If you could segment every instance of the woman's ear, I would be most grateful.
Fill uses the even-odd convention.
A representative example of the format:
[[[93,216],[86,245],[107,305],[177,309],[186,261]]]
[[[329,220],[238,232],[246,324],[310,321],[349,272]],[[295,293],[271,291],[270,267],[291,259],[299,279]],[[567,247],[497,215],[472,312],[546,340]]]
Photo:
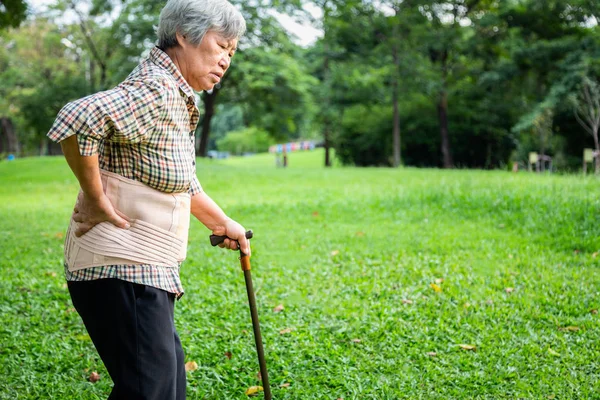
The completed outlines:
[[[176,34],[176,38],[179,45],[179,46],[183,47],[187,44],[186,37],[178,32]]]

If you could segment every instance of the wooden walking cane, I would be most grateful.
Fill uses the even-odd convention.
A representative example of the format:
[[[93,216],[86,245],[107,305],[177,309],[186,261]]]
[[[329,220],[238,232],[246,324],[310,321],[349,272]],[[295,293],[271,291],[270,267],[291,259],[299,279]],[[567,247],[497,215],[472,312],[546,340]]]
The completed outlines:
[[[261,376],[264,392],[264,399],[268,400],[272,399],[265,359],[264,354],[263,346],[258,317],[255,297],[252,283],[250,257],[242,252],[238,241],[238,248],[240,248],[240,259],[241,267],[244,273],[245,280],[251,315],[256,346],[260,369]],[[211,246],[215,246],[223,242],[228,236],[224,236],[210,235]],[[250,229],[245,235],[246,239],[251,239],[253,237],[253,233]]]

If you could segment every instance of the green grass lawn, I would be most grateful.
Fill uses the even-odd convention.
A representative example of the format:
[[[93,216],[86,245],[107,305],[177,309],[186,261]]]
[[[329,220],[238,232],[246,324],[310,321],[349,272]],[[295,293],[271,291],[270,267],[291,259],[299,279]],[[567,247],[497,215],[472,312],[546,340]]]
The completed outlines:
[[[595,310],[600,309],[600,184],[595,178],[480,171],[397,169],[319,168],[323,153],[291,154],[289,169],[275,169],[273,155],[198,163],[198,174],[205,190],[233,217],[254,231],[252,266],[274,399],[600,399],[600,317]],[[78,187],[63,158],[31,158],[0,163],[0,399],[106,399],[111,382],[70,302],[62,273],[62,239]],[[196,361],[200,368],[188,374],[188,399],[244,399],[246,388],[260,383],[243,276],[235,253],[209,247],[208,231],[197,222],[192,225],[188,255],[181,275],[187,293],[176,306],[176,321],[188,362]],[[93,385],[87,379],[91,371],[99,371],[101,380]],[[286,307],[279,314],[272,311],[279,303]],[[461,345],[477,346],[467,351]]]

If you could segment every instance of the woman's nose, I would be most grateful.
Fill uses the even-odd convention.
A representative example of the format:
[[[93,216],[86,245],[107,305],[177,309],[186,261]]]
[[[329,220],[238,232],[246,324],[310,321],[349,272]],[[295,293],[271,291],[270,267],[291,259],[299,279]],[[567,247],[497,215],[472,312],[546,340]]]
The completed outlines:
[[[230,65],[231,61],[229,57],[229,56],[226,55],[220,60],[219,65],[220,66],[224,69],[222,70],[227,70]]]

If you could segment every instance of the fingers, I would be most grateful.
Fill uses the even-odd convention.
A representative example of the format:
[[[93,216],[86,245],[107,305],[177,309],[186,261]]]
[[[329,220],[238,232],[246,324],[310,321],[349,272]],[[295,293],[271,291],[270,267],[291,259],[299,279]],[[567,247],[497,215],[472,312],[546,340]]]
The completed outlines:
[[[128,217],[120,211],[116,209],[115,210],[115,211],[119,217],[120,217],[126,221],[129,222],[131,222],[131,218]]]
[[[77,211],[75,211],[72,217],[74,221],[78,223],[82,223],[86,221],[85,220],[84,215],[80,213]]]
[[[218,244],[218,247],[233,250],[237,250],[239,249],[237,241],[226,238],[222,243]]]
[[[243,253],[249,256],[251,255],[250,241],[244,235],[242,239],[239,240],[239,244],[242,252]]]
[[[110,222],[117,227],[125,229],[129,229],[130,227],[130,223],[126,219],[121,216],[122,214],[117,212],[109,219],[109,223]]]
[[[225,248],[232,250],[236,250],[237,248],[237,242],[228,238],[226,238],[220,247]]]
[[[90,230],[91,230],[94,225],[87,223],[80,223],[82,224],[78,224],[75,234],[76,237],[80,237],[86,233]]]

